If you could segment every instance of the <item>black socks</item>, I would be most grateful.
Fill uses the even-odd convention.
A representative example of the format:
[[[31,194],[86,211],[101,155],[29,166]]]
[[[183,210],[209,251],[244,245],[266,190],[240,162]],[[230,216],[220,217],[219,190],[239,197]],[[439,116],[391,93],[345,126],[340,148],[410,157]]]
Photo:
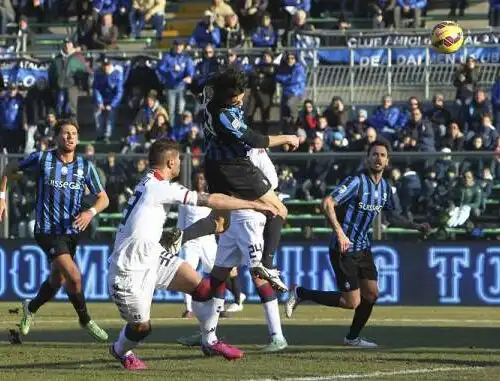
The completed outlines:
[[[361,298],[361,301],[359,305],[356,309],[350,330],[346,338],[352,340],[357,338],[367,322],[371,314],[375,303],[369,301],[365,299]]]
[[[194,239],[204,236],[208,235],[215,234],[217,226],[215,219],[210,215],[209,216],[201,219],[197,221],[188,227],[183,231],[182,244]]]
[[[80,324],[84,326],[84,325],[88,324],[91,319],[88,313],[85,300],[83,293],[77,293],[73,294],[68,292],[67,294],[79,318]]]
[[[285,222],[281,216],[275,216],[267,219],[266,224],[264,230],[264,247],[262,255],[262,264],[267,268],[273,268],[274,264],[274,258],[275,252],[279,245],[281,237],[281,230]]]
[[[296,292],[298,297],[303,300],[309,300],[322,305],[334,307],[340,307],[341,293],[336,291],[324,291],[312,290],[306,289],[302,287],[297,287]]]
[[[36,313],[41,306],[50,300],[56,295],[60,288],[53,288],[48,279],[44,282],[43,282],[36,297],[32,300],[30,302],[28,306],[28,310],[32,313]]]

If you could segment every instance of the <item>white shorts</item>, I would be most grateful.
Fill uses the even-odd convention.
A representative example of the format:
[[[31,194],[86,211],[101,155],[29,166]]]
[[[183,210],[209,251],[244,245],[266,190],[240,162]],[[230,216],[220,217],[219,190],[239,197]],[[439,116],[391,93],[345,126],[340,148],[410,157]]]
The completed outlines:
[[[217,243],[214,235],[202,237],[186,242],[182,247],[180,254],[181,257],[196,270],[201,262],[203,272],[210,273],[214,265],[217,249]]]
[[[138,267],[137,271],[129,269],[125,271],[121,270],[115,263],[111,262],[109,267],[108,278],[108,282],[109,294],[117,306],[123,319],[130,323],[135,323],[146,322],[150,320],[150,311],[153,295],[156,289],[166,289],[172,281],[180,266],[184,261],[177,256],[167,253],[163,247],[158,243],[146,242],[136,243],[138,242],[131,242],[120,247],[118,252],[113,253],[114,257],[122,255],[129,257],[134,256],[141,256],[143,250],[147,250],[147,257],[151,259],[147,267]]]
[[[219,240],[215,262],[216,266],[229,268],[238,267],[242,265],[246,265],[251,267],[261,262],[262,254],[264,243],[263,235],[265,223],[265,219],[232,221],[228,230],[222,234]]]

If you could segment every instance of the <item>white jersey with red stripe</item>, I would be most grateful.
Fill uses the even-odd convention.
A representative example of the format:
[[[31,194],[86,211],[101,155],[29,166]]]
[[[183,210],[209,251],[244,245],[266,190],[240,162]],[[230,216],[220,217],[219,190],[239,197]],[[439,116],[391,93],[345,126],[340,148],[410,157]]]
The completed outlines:
[[[198,200],[198,192],[191,191],[178,183],[173,183],[163,179],[158,172],[151,170],[141,180],[135,188],[133,196],[129,198],[127,207],[124,211],[122,221],[115,239],[114,250],[109,262],[117,266],[118,270],[127,271],[140,268],[156,261],[155,254],[138,251],[123,250],[125,246],[132,245],[136,247],[143,245],[148,248],[152,244],[160,246],[159,242],[161,238],[165,221],[172,204],[196,205]]]

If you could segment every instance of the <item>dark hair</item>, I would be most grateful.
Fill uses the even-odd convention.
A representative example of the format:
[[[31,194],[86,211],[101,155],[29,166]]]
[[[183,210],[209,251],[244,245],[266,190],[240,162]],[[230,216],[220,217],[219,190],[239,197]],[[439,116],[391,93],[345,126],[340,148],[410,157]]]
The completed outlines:
[[[178,143],[171,140],[165,139],[159,139],[154,142],[151,146],[149,150],[148,159],[150,167],[154,167],[161,166],[165,165],[168,159],[168,153],[174,151],[180,152],[180,147]]]
[[[391,147],[390,146],[386,141],[380,140],[377,139],[368,146],[367,152],[367,156],[369,156],[370,155],[373,148],[378,146],[381,147],[385,147],[388,153],[391,151]]]
[[[420,102],[418,98],[419,97],[414,96],[410,96],[412,97],[409,97],[408,101],[409,103],[413,100],[417,101],[418,106],[420,107]]]
[[[214,97],[217,103],[223,105],[230,99],[245,92],[247,88],[247,79],[245,73],[232,67],[230,67],[223,71],[219,72],[210,80],[214,90]]]
[[[80,129],[78,124],[75,120],[71,119],[62,119],[58,121],[57,122],[54,128],[55,137],[56,135],[57,137],[60,133],[64,125],[70,125],[74,126],[77,130],[78,133]]]

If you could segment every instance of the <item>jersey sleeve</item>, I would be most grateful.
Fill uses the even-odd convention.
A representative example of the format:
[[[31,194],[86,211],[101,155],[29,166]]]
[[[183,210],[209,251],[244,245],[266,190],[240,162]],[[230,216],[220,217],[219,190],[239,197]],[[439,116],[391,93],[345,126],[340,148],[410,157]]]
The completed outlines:
[[[42,152],[33,152],[28,156],[24,158],[19,161],[19,170],[22,171],[29,171],[35,169],[39,165],[41,157]]]
[[[223,131],[228,134],[239,140],[240,140],[248,128],[244,120],[230,110],[224,110],[219,114],[219,119],[223,127]]]
[[[187,188],[178,183],[173,183],[163,182],[159,188],[158,186],[156,197],[157,202],[161,204],[171,204],[190,205],[194,206],[197,205],[198,199],[198,195],[196,191],[191,191]]]
[[[346,202],[356,195],[357,195],[360,183],[359,177],[357,176],[348,177],[343,181],[332,191],[330,195],[336,203],[336,204],[340,205]]]
[[[104,188],[102,184],[99,176],[97,172],[96,168],[93,163],[89,162],[88,169],[85,179],[85,182],[87,186],[92,194],[96,195],[104,191]]]

